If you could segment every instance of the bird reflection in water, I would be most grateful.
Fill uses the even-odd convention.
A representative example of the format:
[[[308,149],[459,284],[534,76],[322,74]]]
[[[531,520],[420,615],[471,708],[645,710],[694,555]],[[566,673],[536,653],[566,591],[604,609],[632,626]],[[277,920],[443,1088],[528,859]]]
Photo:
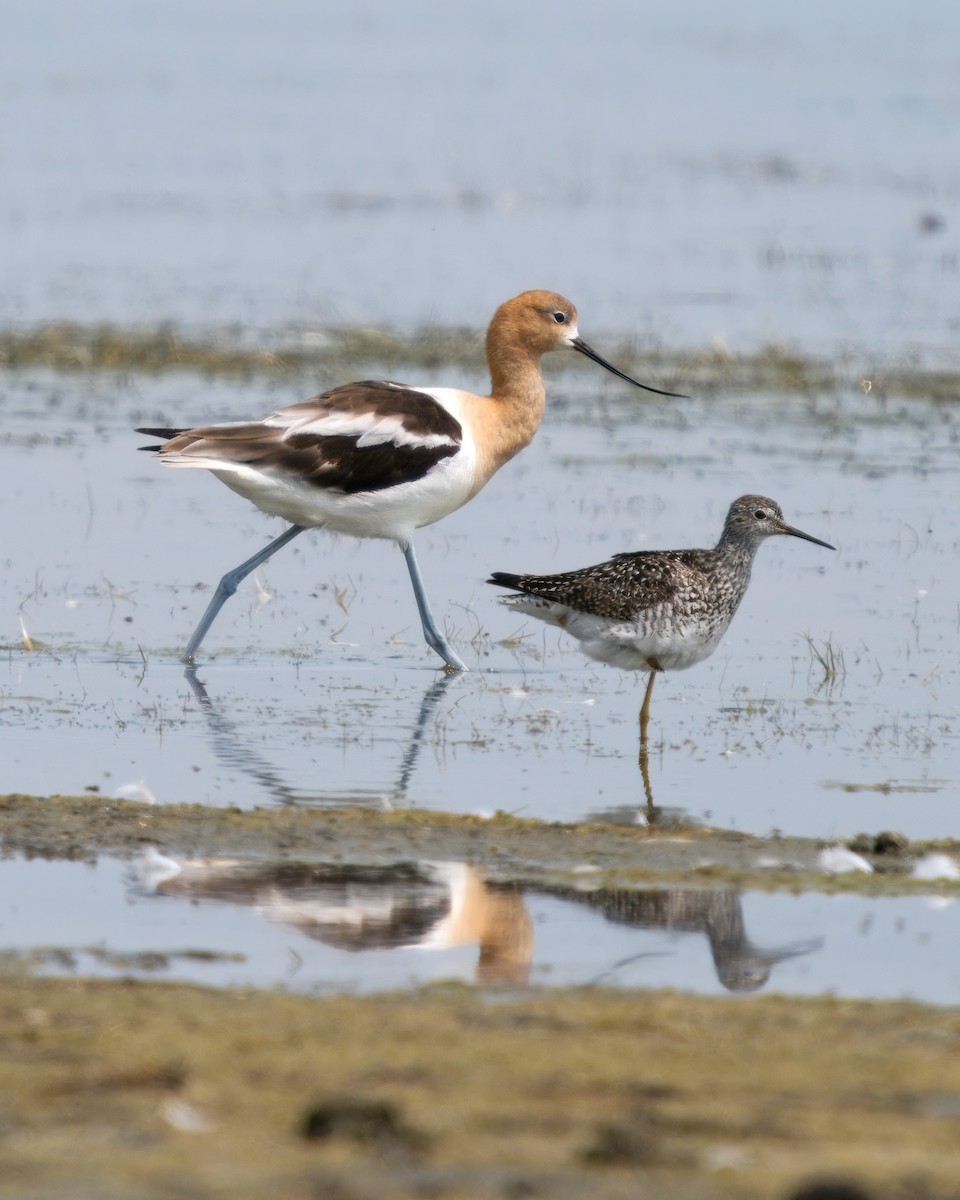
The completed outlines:
[[[706,935],[719,981],[727,990],[743,992],[762,989],[777,964],[819,948],[819,940],[766,949],[753,945],[745,929],[740,894],[727,891],[544,888],[539,882],[500,883],[488,879],[482,866],[463,862],[409,861],[386,866],[336,863],[252,863],[235,860],[172,860],[153,850],[146,853],[138,867],[138,891],[252,907],[267,919],[297,930],[306,937],[348,952],[477,946],[476,981],[483,984],[518,985],[528,984],[534,960],[533,924],[523,895],[545,895],[562,902],[591,908],[612,923],[638,929]],[[192,667],[185,674],[207,718],[214,752],[230,769],[239,769],[281,803],[357,800],[357,796],[320,797],[291,787],[265,758],[252,749],[234,722],[213,703]],[[392,787],[378,795],[385,806],[404,802],[423,746],[443,694],[459,677],[444,674],[425,690]],[[646,820],[662,822],[677,815],[654,807],[645,755],[639,760],[646,796]],[[614,963],[596,983],[612,979],[641,954]]]
[[[140,860],[139,880],[157,893],[253,907],[267,919],[293,928],[305,936],[337,949],[355,952],[420,948],[434,951],[476,944],[479,950],[475,980],[487,984],[525,984],[528,980],[533,944],[532,923],[518,888],[488,883],[481,868],[460,862],[405,862],[388,866],[290,863],[252,864],[226,860],[179,862],[153,853]]]
[[[822,946],[822,939],[812,939],[777,948],[761,948],[751,941],[746,931],[740,894],[736,892],[689,889],[637,890],[601,888],[588,892],[561,889],[550,894],[583,904],[601,913],[610,922],[635,928],[662,929],[672,933],[702,933],[707,937],[718,979],[725,989],[734,992],[753,992],[761,989],[778,963],[813,952]],[[616,965],[595,983],[609,982],[618,970],[633,960],[628,959]]]
[[[431,681],[423,694],[404,749],[398,771],[391,785],[375,791],[354,789],[347,793],[321,793],[302,786],[294,787],[284,777],[282,772],[253,747],[242,725],[230,717],[222,706],[212,700],[193,666],[187,666],[184,675],[205,716],[209,731],[211,748],[216,758],[230,770],[239,770],[265,791],[271,800],[285,804],[375,804],[387,808],[404,805],[422,748],[435,722],[438,706],[447,689],[458,686],[461,676],[445,674]],[[662,826],[683,823],[683,811],[675,808],[666,809],[655,805],[650,778],[647,748],[642,742],[639,761],[645,801],[643,806],[617,809],[610,823],[643,823]],[[597,819],[607,819],[606,814],[598,813]]]
[[[756,947],[746,932],[740,894],[730,891],[599,889],[592,891],[490,882],[480,866],[458,862],[404,862],[386,866],[316,863],[244,863],[236,860],[176,861],[149,850],[138,866],[138,890],[172,897],[224,902],[253,908],[267,918],[336,949],[353,952],[411,949],[437,950],[477,946],[476,982],[491,985],[522,985],[528,983],[534,963],[534,929],[523,892],[591,908],[609,922],[634,929],[707,936],[719,982],[729,991],[748,992],[762,989],[779,963],[815,951],[822,943],[817,939],[775,948]],[[618,961],[592,983],[611,982],[625,967],[650,952]]]
[[[206,718],[212,751],[219,761],[232,770],[239,770],[265,791],[271,799],[285,804],[308,803],[377,803],[387,808],[404,803],[427,732],[431,728],[437,707],[444,693],[460,677],[448,673],[432,681],[422,696],[416,718],[405,747],[398,772],[391,786],[377,791],[354,791],[329,795],[290,785],[279,770],[252,746],[242,727],[211,699],[194,666],[187,666],[184,675]]]

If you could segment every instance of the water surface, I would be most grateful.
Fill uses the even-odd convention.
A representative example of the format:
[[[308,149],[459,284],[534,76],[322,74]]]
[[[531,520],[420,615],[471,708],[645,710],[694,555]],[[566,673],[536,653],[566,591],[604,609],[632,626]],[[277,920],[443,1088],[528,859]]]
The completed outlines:
[[[651,781],[656,802],[723,827],[831,838],[894,827],[911,837],[955,836],[950,799],[959,777],[954,508],[957,430],[952,408],[863,395],[717,397],[708,401],[637,403],[614,385],[597,393],[583,376],[558,378],[542,433],[472,504],[418,537],[422,567],[438,618],[473,671],[435,693],[438,659],[423,645],[402,557],[393,545],[306,534],[243,585],[208,636],[198,674],[209,700],[201,704],[176,659],[221,572],[246,557],[279,528],[203,472],[168,472],[137,450],[136,422],[254,412],[301,395],[294,385],[212,384],[186,374],[128,383],[37,375],[7,377],[0,458],[15,519],[5,529],[6,654],[0,678],[0,730],[7,790],[74,793],[144,781],[158,799],[249,806],[276,802],[391,801],[465,812],[504,810],[547,819],[573,820],[642,801],[636,726],[644,678],[590,663],[566,636],[505,611],[484,581],[490,569],[552,571],[596,562],[618,550],[713,544],[731,498],[746,491],[774,494],[790,521],[837,546],[836,554],[794,539],[774,539],[760,549],[750,589],[724,643],[706,664],[658,680],[653,707]],[[840,669],[829,679],[818,659],[828,647]],[[20,619],[40,650],[21,650]]]
[[[960,1002],[960,978],[954,956],[960,906],[934,898],[807,894],[798,896],[682,890],[500,890],[485,883],[480,869],[456,863],[399,864],[375,868],[333,864],[298,868],[295,864],[189,864],[186,878],[164,878],[162,859],[135,867],[103,859],[97,864],[3,862],[4,900],[0,910],[7,950],[35,956],[44,970],[110,977],[133,975],[214,985],[278,986],[309,992],[385,990],[451,979],[504,986],[601,984],[634,989],[669,987],[704,994],[775,992],[922,1000],[950,1005]]]

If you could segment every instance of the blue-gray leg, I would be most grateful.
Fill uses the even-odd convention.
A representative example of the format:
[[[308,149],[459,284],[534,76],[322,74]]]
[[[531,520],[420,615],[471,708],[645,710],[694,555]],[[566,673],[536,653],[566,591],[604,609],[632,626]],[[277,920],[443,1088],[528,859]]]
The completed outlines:
[[[424,636],[428,645],[445,660],[448,668],[453,671],[467,671],[467,667],[449,645],[437,627],[430,609],[416,557],[413,544],[401,545],[407,565],[421,619]]]
[[[249,574],[300,533],[304,531],[302,526],[293,525],[256,554],[223,576],[219,583],[212,599],[184,651],[180,658],[183,663],[193,666],[194,656],[202,641],[227,599],[235,593],[240,582]]]

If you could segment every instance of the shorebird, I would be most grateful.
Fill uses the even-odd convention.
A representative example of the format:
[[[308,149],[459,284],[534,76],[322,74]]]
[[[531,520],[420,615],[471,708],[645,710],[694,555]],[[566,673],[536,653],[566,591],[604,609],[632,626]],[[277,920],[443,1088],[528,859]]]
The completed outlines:
[[[626,669],[650,672],[640,714],[641,748],[646,746],[652,691],[657,672],[685,669],[709,657],[720,643],[748,587],[754,557],[762,541],[778,534],[800,538],[832,550],[836,548],[786,523],[780,508],[771,498],[747,494],[731,503],[719,543],[712,549],[645,551],[618,554],[608,561],[586,568],[549,576],[520,575],[497,572],[486,582],[515,590],[519,594],[502,597],[504,605],[562,628],[579,640],[588,657]]]
[[[492,383],[487,397],[456,388],[423,388],[385,381],[364,381],[346,384],[308,400],[279,409],[262,420],[228,423],[196,428],[140,428],[137,432],[166,440],[163,446],[146,446],[165,466],[206,469],[266,513],[292,522],[289,528],[255,555],[224,575],[180,659],[192,666],[197,649],[224,604],[243,578],[308,527],[363,537],[395,540],[405,557],[426,641],[453,672],[467,669],[437,627],[430,609],[412,541],[414,531],[451,513],[475,496],[498,469],[532,441],[546,405],[540,358],[547,352],[567,348],[578,351],[621,379],[659,395],[678,396],[640,383],[606,361],[579,336],[576,306],[557,293],[534,289],[505,302],[496,310],[486,334],[486,356]]]

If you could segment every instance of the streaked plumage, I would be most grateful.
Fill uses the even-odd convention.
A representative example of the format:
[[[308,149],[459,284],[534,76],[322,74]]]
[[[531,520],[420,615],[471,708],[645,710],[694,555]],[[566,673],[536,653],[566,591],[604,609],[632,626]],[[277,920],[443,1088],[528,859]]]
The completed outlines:
[[[491,321],[485,341],[492,393],[486,397],[454,388],[415,388],[387,381],[365,381],[344,385],[303,402],[282,408],[260,421],[229,423],[193,429],[148,428],[137,431],[165,439],[166,445],[145,447],[171,467],[205,468],[266,513],[292,522],[290,529],[224,577],[182,657],[189,664],[219,610],[243,578],[306,528],[325,528],[338,533],[395,540],[404,551],[427,642],[453,671],[466,669],[438,629],[430,611],[412,544],[414,530],[448,515],[476,495],[497,470],[531,441],[541,421],[546,397],[539,364],[543,353],[562,348],[576,349],[622,379],[654,392],[608,364],[579,337],[576,308],[562,296],[548,291],[528,291],[501,305]]]
[[[641,715],[641,734],[644,742],[655,673],[688,668],[711,655],[727,630],[749,584],[753,559],[762,540],[775,535],[791,535],[831,549],[830,545],[787,524],[777,503],[765,497],[747,494],[731,504],[721,537],[715,548],[624,553],[591,567],[550,576],[495,573],[487,582],[516,590],[520,594],[503,597],[502,602],[515,610],[561,627],[581,642],[584,652],[594,659],[626,669],[651,671]]]

